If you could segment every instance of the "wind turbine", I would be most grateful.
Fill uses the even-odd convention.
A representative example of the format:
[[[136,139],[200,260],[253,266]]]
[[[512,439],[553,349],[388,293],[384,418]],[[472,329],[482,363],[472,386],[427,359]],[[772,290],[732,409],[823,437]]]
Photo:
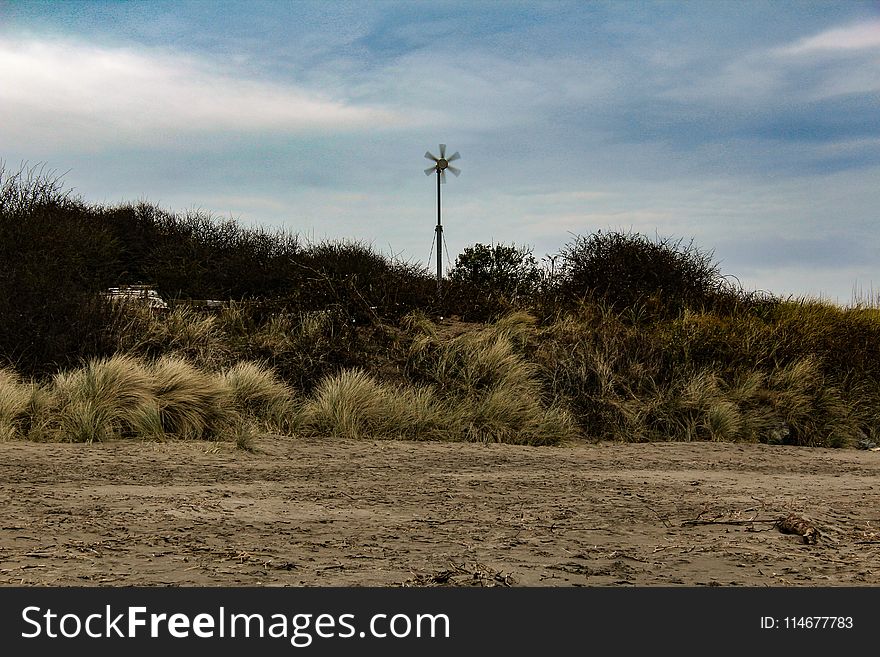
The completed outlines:
[[[446,183],[446,172],[447,170],[457,177],[461,174],[461,170],[449,164],[460,158],[460,154],[456,152],[447,158],[446,155],[446,144],[439,144],[439,157],[434,156],[430,151],[425,153],[425,158],[434,162],[434,165],[424,170],[425,174],[428,176],[436,172],[437,176],[437,225],[435,229],[436,234],[437,252],[437,283],[438,295],[440,291],[442,276],[442,235],[441,212],[441,200],[440,185]]]

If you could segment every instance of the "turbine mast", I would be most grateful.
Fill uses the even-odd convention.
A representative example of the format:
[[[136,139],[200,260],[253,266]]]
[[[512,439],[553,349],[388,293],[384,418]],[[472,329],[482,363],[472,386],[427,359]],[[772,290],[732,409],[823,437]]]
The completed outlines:
[[[461,174],[461,170],[449,164],[461,157],[457,151],[447,159],[446,154],[446,144],[439,144],[439,158],[427,151],[424,158],[434,161],[434,165],[424,170],[425,174],[429,176],[435,173],[437,174],[437,224],[435,228],[437,248],[437,291],[439,296],[441,292],[442,278],[442,251],[443,247],[441,213],[441,184],[445,183],[447,170],[457,177]]]
[[[438,296],[440,296],[442,283],[442,232],[443,230],[441,220],[441,175],[437,175],[437,224],[435,229],[437,249],[437,268],[436,275]]]

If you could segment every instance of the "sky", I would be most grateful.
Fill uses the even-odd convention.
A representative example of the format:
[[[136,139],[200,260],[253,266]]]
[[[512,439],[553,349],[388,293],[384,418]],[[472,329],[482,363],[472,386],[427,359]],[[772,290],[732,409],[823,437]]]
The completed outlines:
[[[460,152],[460,174],[442,187],[443,261],[449,267],[463,249],[476,243],[521,245],[543,263],[579,237],[602,231],[625,231],[686,242],[713,255],[722,273],[747,290],[762,290],[782,297],[819,298],[845,305],[880,297],[880,1],[605,2],[423,1],[30,1],[0,0],[0,162],[8,173],[37,165],[61,177],[65,187],[89,203],[112,205],[145,202],[179,213],[197,210],[247,225],[289,230],[309,241],[357,240],[393,258],[435,267],[436,180],[424,174],[426,151]]]

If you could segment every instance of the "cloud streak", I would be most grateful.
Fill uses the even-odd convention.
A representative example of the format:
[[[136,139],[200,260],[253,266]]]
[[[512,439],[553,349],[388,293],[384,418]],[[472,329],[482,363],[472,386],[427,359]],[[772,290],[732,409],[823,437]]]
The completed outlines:
[[[4,38],[0,40],[0,125],[7,145],[16,135],[32,145],[34,139],[49,140],[54,144],[105,145],[124,140],[150,144],[169,136],[191,134],[267,132],[282,133],[339,132],[397,126],[412,121],[378,105],[357,105],[291,84],[242,78],[224,71],[222,63],[168,52],[92,46],[78,41],[21,40]]]
[[[877,19],[829,29],[812,36],[801,39],[790,45],[781,49],[781,52],[792,55],[799,55],[819,52],[823,53],[872,49],[880,50],[880,19]]]

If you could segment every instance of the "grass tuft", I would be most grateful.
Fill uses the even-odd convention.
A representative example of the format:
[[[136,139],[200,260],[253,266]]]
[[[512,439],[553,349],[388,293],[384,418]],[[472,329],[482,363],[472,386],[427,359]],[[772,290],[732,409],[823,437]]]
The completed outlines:
[[[221,380],[224,387],[228,389],[234,408],[243,415],[251,416],[263,423],[267,430],[285,433],[295,424],[298,411],[295,391],[288,385],[280,380],[273,369],[258,363],[241,361],[221,373]]]
[[[92,360],[82,368],[55,375],[53,389],[58,410],[56,430],[60,439],[73,442],[99,442],[132,434],[132,411],[152,401],[152,380],[150,374],[138,360],[128,356],[118,355],[113,357]]]
[[[150,371],[153,379],[151,404],[156,406],[164,432],[185,439],[223,439],[223,430],[238,418],[238,413],[232,408],[230,390],[221,378],[200,370],[179,357],[164,357],[151,366]]]
[[[442,410],[430,388],[420,387],[394,386],[380,382],[364,370],[354,369],[326,377],[317,387],[314,393],[304,404],[301,417],[303,430],[315,434],[327,434],[337,437],[360,438],[400,438],[425,439],[442,437],[441,429],[443,417]]]
[[[33,397],[32,389],[22,383],[14,372],[6,369],[0,369],[0,442],[23,436],[22,427],[27,421],[29,408]]]

